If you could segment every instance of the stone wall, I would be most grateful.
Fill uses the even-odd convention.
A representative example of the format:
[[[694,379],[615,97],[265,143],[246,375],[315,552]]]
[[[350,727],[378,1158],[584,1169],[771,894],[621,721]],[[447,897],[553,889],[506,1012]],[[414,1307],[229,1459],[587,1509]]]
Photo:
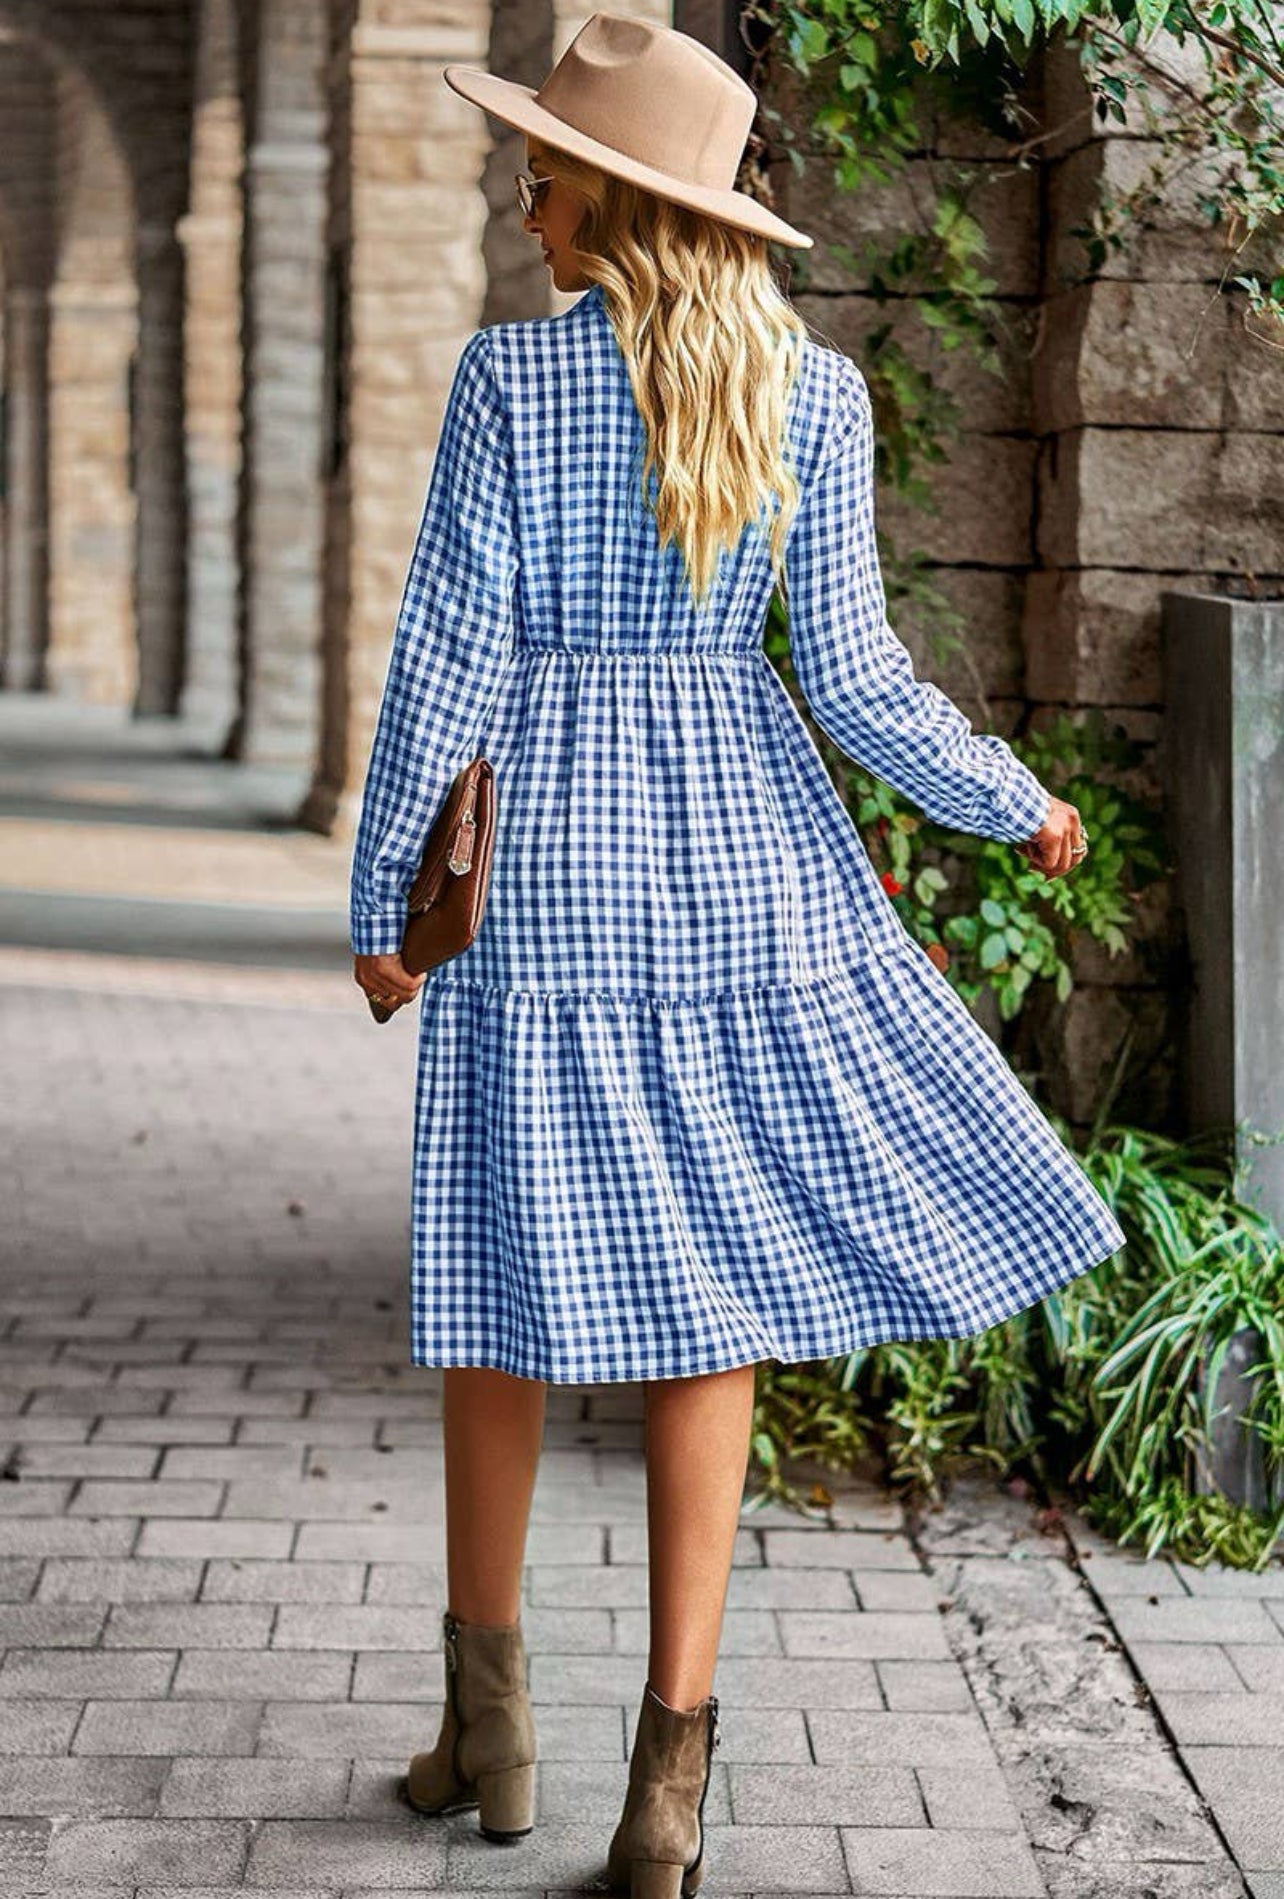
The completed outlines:
[[[1228,261],[1196,208],[1193,187],[1171,195],[1132,253],[1114,257],[1091,282],[1074,226],[1088,223],[1102,185],[1134,177],[1154,146],[1132,127],[1097,122],[1074,54],[1063,47],[1034,62],[1021,98],[1034,120],[1024,136],[1053,129],[1036,159],[1018,165],[1003,140],[961,116],[929,124],[930,149],[886,186],[839,194],[823,161],[813,160],[789,194],[789,215],[822,241],[794,267],[794,298],[816,333],[866,365],[871,332],[883,325],[959,404],[963,424],[944,464],[926,473],[925,508],[880,489],[877,525],[900,557],[920,550],[932,580],[961,618],[962,645],[949,651],[929,637],[925,615],[890,593],[889,618],[913,654],[919,675],[934,678],[981,728],[1011,736],[1078,707],[1096,706],[1139,747],[1137,768],[1121,781],[1162,816],[1160,593],[1171,586],[1228,592],[1279,591],[1284,557],[1277,483],[1284,376],[1280,355],[1247,338],[1217,284]],[[1074,1123],[1089,1121],[1126,1030],[1136,1037],[1117,1114],[1161,1126],[1179,1123],[1172,984],[1181,931],[1164,887],[1150,890],[1137,910],[1138,947],[1119,959],[1090,943],[1075,956],[1076,987],[1064,1010],[1036,991],[1011,1040],[1015,1057]],[[968,206],[984,232],[1002,320],[997,377],[979,369],[965,351],[946,353],[826,245],[887,247],[931,217],[940,160],[962,159],[973,173]],[[788,79],[775,101],[799,123],[809,95]]]

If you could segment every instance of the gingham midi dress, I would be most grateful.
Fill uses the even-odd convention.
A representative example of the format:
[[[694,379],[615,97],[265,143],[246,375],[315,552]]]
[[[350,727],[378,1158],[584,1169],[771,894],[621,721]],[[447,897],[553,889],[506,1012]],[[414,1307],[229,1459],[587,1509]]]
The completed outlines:
[[[976,1334],[1080,1274],[1124,1244],[1119,1223],[992,1040],[901,921],[761,639],[773,584],[763,522],[751,523],[697,612],[674,545],[662,552],[639,485],[644,431],[600,286],[558,316],[479,329],[458,358],[393,642],[351,860],[352,950],[394,951],[423,840],[457,771],[482,749],[494,767],[497,822],[487,906],[470,948],[430,971],[420,991],[411,1201],[411,1363],[486,1366],[557,1384],[703,1374],[759,1360],[812,1361],[879,1341]],[[909,653],[887,624],[874,539],[871,412],[865,382],[847,356],[807,339],[789,410],[790,446],[803,493],[786,548],[792,666],[819,725],[848,754],[951,828],[1004,840],[1028,839],[1044,822],[1049,794],[999,736],[979,735],[939,688],[915,678]]]

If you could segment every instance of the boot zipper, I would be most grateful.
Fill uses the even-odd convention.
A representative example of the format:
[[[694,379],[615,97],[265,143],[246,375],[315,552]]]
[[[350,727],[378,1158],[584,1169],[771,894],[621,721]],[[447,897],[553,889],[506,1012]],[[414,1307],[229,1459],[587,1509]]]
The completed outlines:
[[[465,1783],[459,1760],[459,1750],[463,1735],[463,1723],[458,1700],[458,1621],[447,1609],[443,1615],[444,1644],[447,1676],[447,1690],[455,1720],[455,1733],[451,1750],[451,1769],[457,1783],[461,1786]]]
[[[719,1748],[721,1739],[718,1718],[719,1703],[717,1697],[711,1695],[709,1699],[710,1749]]]

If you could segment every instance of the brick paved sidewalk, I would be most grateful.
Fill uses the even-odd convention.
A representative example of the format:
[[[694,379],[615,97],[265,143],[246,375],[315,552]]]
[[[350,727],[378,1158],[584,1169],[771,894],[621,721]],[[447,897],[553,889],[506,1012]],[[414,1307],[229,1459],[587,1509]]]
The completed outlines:
[[[438,1375],[406,1365],[404,1271],[413,1023],[376,1030],[355,991],[327,1009],[249,1003],[113,993],[111,989],[18,987],[11,967],[0,997],[10,1063],[28,1080],[6,1139],[11,1207],[0,1374],[10,1481],[0,1485],[4,1732],[0,1793],[8,1890],[87,1893],[262,1885],[299,1891],[569,1889],[596,1878],[623,1795],[627,1749],[647,1663],[645,1504],[638,1386],[553,1388],[530,1537],[524,1613],[542,1750],[537,1831],[512,1850],[479,1839],[474,1814],[427,1820],[397,1807],[392,1788],[410,1753],[435,1738],[442,1688],[439,1618],[445,1592]],[[724,1734],[706,1807],[712,1890],[1040,1895],[1045,1889],[897,1509],[858,1487],[839,1499],[830,1529],[776,1509],[741,1528],[718,1671]]]
[[[595,1886],[621,1804],[648,1643],[640,1386],[553,1387],[527,1556],[523,1610],[541,1745],[536,1833],[513,1849],[482,1842],[472,1813],[439,1820],[407,1813],[393,1794],[410,1753],[435,1739],[444,1689],[438,1630],[445,1593],[439,1375],[407,1365],[406,1273],[414,1018],[375,1028],[345,966],[291,967],[292,940],[243,930],[219,964],[177,948],[202,928],[184,923],[162,955],[97,955],[66,948],[52,907],[47,934],[34,908],[0,956],[0,1033],[5,1053],[0,1312],[0,1891],[33,1899],[164,1899],[262,1886],[287,1899],[381,1891],[562,1893]],[[710,1895],[861,1892],[905,1899],[1242,1899],[1246,1888],[1104,1620],[1059,1554],[996,1537],[993,1495],[973,1525],[912,1536],[884,1495],[853,1483],[814,1521],[745,1504],[717,1670],[724,1731],[707,1802]],[[1107,1602],[1252,1877],[1256,1899],[1281,1899],[1276,1766],[1283,1626],[1274,1585],[1147,1565],[1099,1551]],[[1057,1719],[1103,1766],[1086,1794],[1085,1748],[1058,1753]],[[1167,1617],[1147,1625],[1141,1591],[1152,1580]]]

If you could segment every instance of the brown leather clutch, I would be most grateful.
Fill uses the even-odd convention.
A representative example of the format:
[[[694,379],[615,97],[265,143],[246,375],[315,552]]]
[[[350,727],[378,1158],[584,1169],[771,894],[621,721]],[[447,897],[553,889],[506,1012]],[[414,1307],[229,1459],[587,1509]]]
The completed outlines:
[[[401,960],[410,974],[419,974],[459,954],[471,944],[480,925],[488,889],[496,813],[494,771],[487,758],[479,753],[455,778],[425,842],[418,871],[407,895],[407,918],[401,948]],[[403,1004],[381,1004],[367,997],[371,1011],[377,1022],[387,1022]]]

